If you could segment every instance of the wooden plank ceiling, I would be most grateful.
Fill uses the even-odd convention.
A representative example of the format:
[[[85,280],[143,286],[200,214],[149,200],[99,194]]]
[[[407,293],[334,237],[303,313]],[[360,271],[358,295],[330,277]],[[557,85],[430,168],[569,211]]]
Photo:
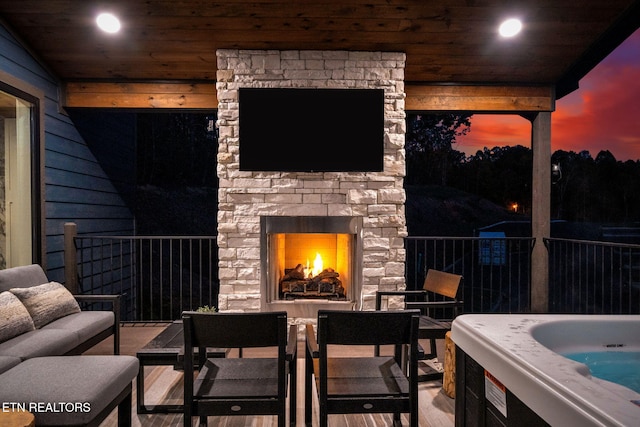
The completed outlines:
[[[62,82],[70,84],[69,95],[81,94],[85,83],[117,83],[121,92],[133,87],[123,84],[189,84],[192,98],[216,78],[216,50],[223,48],[258,49],[399,51],[407,54],[405,78],[409,94],[431,95],[430,88],[436,85],[545,88],[545,97],[555,88],[559,97],[575,89],[579,79],[640,26],[640,0],[350,0],[295,0],[230,0],[222,2],[199,0],[0,0],[0,16],[7,25]],[[124,29],[117,35],[102,34],[93,23],[97,13],[106,9],[120,16]],[[500,39],[496,32],[499,21],[510,16],[521,17],[525,28],[519,37],[508,40]],[[180,102],[170,91],[155,100],[158,104]]]

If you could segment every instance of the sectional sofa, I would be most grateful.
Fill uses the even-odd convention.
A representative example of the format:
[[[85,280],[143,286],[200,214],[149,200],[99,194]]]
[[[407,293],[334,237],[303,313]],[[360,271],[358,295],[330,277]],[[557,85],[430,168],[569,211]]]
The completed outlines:
[[[0,270],[0,373],[23,360],[36,357],[80,354],[111,335],[114,335],[114,354],[119,354],[119,334],[120,316],[119,295],[100,295],[74,296],[60,283],[50,282],[42,268],[36,264]],[[98,301],[110,303],[112,309],[108,311],[82,311],[78,303],[84,301]]]
[[[34,413],[37,426],[96,426],[117,407],[119,425],[126,426],[131,424],[131,384],[140,369],[137,357],[119,355],[119,331],[120,319],[119,297],[110,295],[73,296],[61,283],[49,281],[41,266],[35,264],[0,270],[0,393],[1,411],[12,409],[23,409]],[[114,340],[114,355],[80,355],[86,350],[113,334]],[[85,311],[80,308],[80,301],[109,303],[110,310]]]

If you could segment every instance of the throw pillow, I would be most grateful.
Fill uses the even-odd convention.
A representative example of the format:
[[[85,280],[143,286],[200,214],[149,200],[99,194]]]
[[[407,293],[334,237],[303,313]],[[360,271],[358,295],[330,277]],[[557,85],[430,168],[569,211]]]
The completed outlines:
[[[71,293],[61,284],[57,282],[50,282],[41,285],[24,288],[13,288],[9,291],[17,296],[27,309],[33,320],[35,327],[39,328],[57,319],[70,314],[80,312],[80,308],[77,302]]]
[[[26,308],[17,297],[10,292],[6,291],[0,294],[0,343],[8,340],[23,333],[31,331],[35,329],[33,321],[29,313]]]

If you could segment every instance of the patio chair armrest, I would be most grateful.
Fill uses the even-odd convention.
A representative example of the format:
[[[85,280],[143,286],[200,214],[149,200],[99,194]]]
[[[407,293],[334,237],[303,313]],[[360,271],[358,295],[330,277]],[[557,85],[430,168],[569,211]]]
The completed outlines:
[[[96,303],[110,303],[112,311],[113,311],[116,318],[116,322],[119,323],[120,321],[120,303],[121,295],[117,294],[101,295],[86,295],[73,295],[75,299],[79,302]]]
[[[312,324],[306,324],[306,350],[309,355],[314,358],[319,357],[319,350],[317,342],[315,335],[314,328]]]
[[[381,307],[382,297],[385,296],[417,296],[426,295],[426,291],[422,290],[405,290],[403,291],[400,290],[396,291],[376,291],[375,309],[380,311]]]
[[[286,354],[287,360],[291,361],[295,361],[297,356],[297,325],[291,325],[289,329],[288,341],[287,342]]]
[[[464,302],[451,300],[452,301],[442,301],[420,302],[405,302],[405,309],[418,309],[424,312],[424,311],[434,309],[453,309],[453,314],[452,319],[458,316],[463,310]]]
[[[119,302],[122,295],[118,294],[77,294],[73,295],[75,299],[79,301],[94,302],[110,302],[115,303]]]
[[[431,301],[427,302],[405,302],[405,309],[418,309],[422,310],[422,309],[445,308],[459,308],[463,307],[463,301]]]

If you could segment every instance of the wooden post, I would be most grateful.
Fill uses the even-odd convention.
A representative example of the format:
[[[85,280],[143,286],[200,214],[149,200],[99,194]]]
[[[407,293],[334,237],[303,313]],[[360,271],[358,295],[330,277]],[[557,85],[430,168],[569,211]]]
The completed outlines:
[[[449,330],[445,335],[445,352],[444,361],[443,384],[443,391],[449,398],[455,398],[456,384],[456,378],[455,345],[451,339],[451,333]]]
[[[532,146],[533,160],[531,224],[531,232],[536,241],[532,252],[531,267],[531,311],[535,313],[543,313],[548,312],[549,297],[548,299],[549,267],[548,252],[542,239],[550,237],[550,218],[551,164],[551,112],[539,112],[532,118]]]
[[[75,242],[75,239],[77,235],[77,224],[70,222],[64,224],[64,258],[65,286],[74,295],[79,292],[78,286],[77,263],[77,254]]]

